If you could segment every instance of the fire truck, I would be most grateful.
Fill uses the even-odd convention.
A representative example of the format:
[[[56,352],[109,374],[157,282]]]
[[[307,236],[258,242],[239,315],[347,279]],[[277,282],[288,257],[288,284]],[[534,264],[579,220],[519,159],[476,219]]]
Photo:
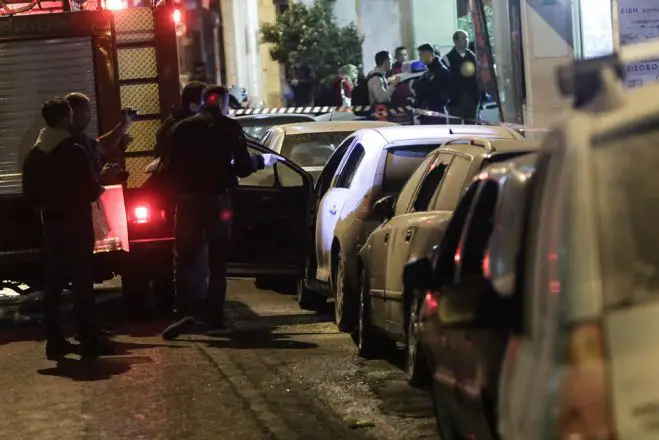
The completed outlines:
[[[119,122],[121,107],[129,107],[138,111],[128,132],[132,139],[121,161],[130,175],[126,184],[106,192],[99,209],[100,223],[95,252],[96,282],[121,275],[124,295],[140,296],[151,288],[164,295],[172,291],[172,204],[145,184],[150,176],[144,171],[153,158],[156,133],[162,121],[180,100],[180,82],[178,69],[177,34],[181,14],[177,6],[162,2],[154,5],[125,7],[124,0],[107,0],[98,10],[43,13],[48,2],[36,4],[34,14],[13,13],[0,17],[0,280],[19,281],[39,289],[43,279],[42,234],[40,216],[26,204],[21,194],[21,163],[43,125],[39,110],[44,100],[80,91],[90,98],[95,116],[88,131],[90,135],[106,133]],[[244,276],[272,276],[294,279],[304,272],[306,242],[313,215],[313,179],[297,165],[283,159],[272,170],[268,185],[244,183],[236,191],[230,274]],[[250,153],[272,152],[249,140]],[[7,8],[7,2],[0,0],[0,8]],[[286,175],[288,180],[282,185],[280,177]]]

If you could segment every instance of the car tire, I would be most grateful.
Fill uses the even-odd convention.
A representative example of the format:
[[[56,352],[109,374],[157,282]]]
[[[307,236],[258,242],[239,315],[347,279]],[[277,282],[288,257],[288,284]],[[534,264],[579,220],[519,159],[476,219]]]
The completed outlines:
[[[360,286],[359,305],[358,324],[353,333],[353,339],[358,348],[358,356],[368,359],[375,358],[389,348],[395,347],[395,343],[381,335],[372,327],[371,320],[371,314],[369,297],[370,293],[369,280],[367,270],[363,269],[360,275]]]
[[[449,415],[444,408],[443,403],[439,398],[438,385],[434,380],[431,394],[433,406],[433,412],[435,417],[438,436],[439,440],[459,440],[455,427]]]
[[[354,299],[349,293],[346,285],[344,260],[340,249],[336,256],[336,259],[332,266],[333,267],[331,283],[335,298],[335,322],[340,331],[348,333],[353,332],[357,325],[357,308]]]
[[[305,279],[301,278],[297,280],[297,286],[296,290],[297,298],[297,302],[300,308],[304,310],[316,311],[322,307],[325,302],[325,297],[316,292],[312,290],[307,288],[305,284]]]
[[[411,386],[419,387],[428,384],[431,378],[421,343],[418,337],[418,323],[422,302],[421,296],[417,291],[413,291],[411,295],[410,304],[407,311],[405,334],[405,376]]]

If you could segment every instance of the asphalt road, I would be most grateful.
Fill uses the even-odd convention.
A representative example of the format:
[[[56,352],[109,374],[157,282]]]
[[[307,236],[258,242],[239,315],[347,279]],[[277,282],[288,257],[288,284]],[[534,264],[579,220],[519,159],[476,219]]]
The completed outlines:
[[[24,324],[0,327],[0,438],[19,440],[131,439],[242,440],[279,439],[284,440],[365,439],[408,440],[436,438],[430,397],[426,391],[409,388],[398,365],[403,357],[394,355],[388,360],[365,360],[356,356],[356,349],[350,337],[337,331],[329,315],[317,315],[299,310],[293,297],[255,289],[250,280],[234,280],[230,282],[228,314],[237,331],[230,339],[190,335],[173,342],[164,342],[157,336],[165,323],[121,319],[126,311],[120,306],[103,305],[115,321],[117,354],[94,362],[83,362],[75,359],[58,364],[46,360],[38,326]]]

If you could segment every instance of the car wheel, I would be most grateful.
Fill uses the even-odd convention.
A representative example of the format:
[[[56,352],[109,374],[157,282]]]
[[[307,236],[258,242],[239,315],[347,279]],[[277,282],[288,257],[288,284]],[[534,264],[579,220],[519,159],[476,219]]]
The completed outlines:
[[[456,431],[449,415],[445,409],[442,402],[439,398],[439,385],[433,380],[432,395],[433,410],[435,417],[438,436],[440,440],[459,440]]]
[[[317,311],[325,302],[325,298],[321,295],[314,291],[306,287],[304,278],[297,279],[297,301],[300,308],[306,310]]]
[[[419,386],[427,384],[430,379],[430,375],[419,337],[418,322],[421,305],[421,298],[417,291],[413,291],[406,321],[407,321],[405,332],[406,337],[405,342],[406,363],[405,371],[406,377],[410,385],[415,386]]]
[[[334,265],[334,275],[332,281],[332,285],[335,297],[335,322],[340,331],[349,333],[353,331],[357,324],[356,310],[349,294],[347,294],[347,287],[345,281],[345,267],[344,260],[340,251],[339,251],[336,257],[336,261]]]

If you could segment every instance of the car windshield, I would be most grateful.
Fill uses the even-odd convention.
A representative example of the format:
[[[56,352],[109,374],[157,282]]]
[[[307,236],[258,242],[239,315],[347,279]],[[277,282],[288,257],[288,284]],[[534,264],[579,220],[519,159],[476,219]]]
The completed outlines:
[[[287,135],[284,140],[282,145],[281,152],[283,156],[287,157],[300,166],[305,167],[323,167],[336,148],[353,131],[342,131],[340,132],[330,132],[310,133]]]
[[[306,115],[292,115],[283,117],[257,118],[253,118],[237,119],[246,134],[256,139],[260,139],[264,133],[273,126],[301,122],[312,122],[313,119]]]
[[[600,223],[601,252],[605,302],[608,307],[634,305],[653,299],[659,299],[659,236],[657,229],[659,214],[659,180],[655,177],[659,166],[659,151],[656,140],[659,132],[655,132],[610,141],[596,150],[594,163],[597,189],[594,196],[598,198],[596,217]]]

